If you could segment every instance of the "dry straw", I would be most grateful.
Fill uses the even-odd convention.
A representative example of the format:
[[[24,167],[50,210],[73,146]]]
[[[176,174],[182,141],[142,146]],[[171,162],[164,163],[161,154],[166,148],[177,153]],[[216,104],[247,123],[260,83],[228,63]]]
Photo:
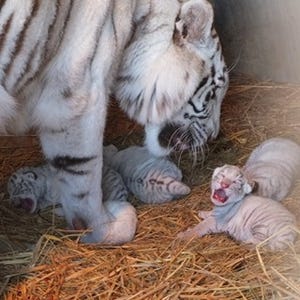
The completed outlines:
[[[182,242],[175,239],[177,233],[198,222],[197,211],[201,209],[210,209],[209,192],[209,183],[212,169],[225,163],[242,164],[256,145],[266,138],[276,135],[291,137],[299,141],[300,119],[300,87],[288,85],[274,85],[266,82],[261,83],[238,78],[233,81],[223,106],[222,119],[222,132],[219,139],[212,144],[204,159],[194,160],[186,154],[175,156],[175,161],[179,162],[185,176],[185,181],[194,187],[191,195],[183,199],[162,205],[143,205],[135,200],[133,204],[137,207],[139,223],[135,240],[123,246],[83,245],[77,242],[81,233],[63,230],[65,221],[53,216],[51,208],[37,215],[26,215],[10,206],[3,185],[3,192],[0,196],[0,245],[1,249],[0,264],[1,297],[7,299],[171,299],[300,299],[300,238],[293,247],[281,252],[268,252],[263,243],[255,247],[240,244],[223,234],[211,235]],[[0,154],[1,182],[4,183],[11,172],[22,165],[34,165],[43,160],[34,136],[21,139],[9,137],[1,140]],[[141,142],[140,129],[123,117],[119,120],[129,134],[116,136],[108,129],[106,133],[107,144],[113,142],[120,148]],[[299,184],[295,192],[283,203],[300,218],[300,192]],[[109,120],[114,120],[119,112],[113,107]],[[300,234],[298,226],[295,231]]]

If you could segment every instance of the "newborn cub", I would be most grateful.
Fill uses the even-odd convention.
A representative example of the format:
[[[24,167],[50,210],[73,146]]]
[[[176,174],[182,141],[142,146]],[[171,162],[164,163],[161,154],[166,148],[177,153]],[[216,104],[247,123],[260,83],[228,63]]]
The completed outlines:
[[[264,198],[259,196],[251,195],[252,188],[242,170],[235,166],[225,165],[222,167],[216,168],[212,176],[211,189],[211,200],[215,206],[212,211],[200,211],[199,215],[204,221],[182,233],[177,236],[185,239],[194,236],[203,236],[210,233],[215,233],[226,232],[237,240],[247,243],[257,244],[269,238],[266,244],[271,250],[280,250],[285,248],[289,244],[293,243],[296,237],[296,233],[291,227],[296,225],[296,218],[283,205],[278,202],[268,198]]]
[[[113,145],[110,145],[104,148],[104,161],[108,163],[110,167],[119,173],[122,177],[125,184],[131,193],[143,202],[151,204],[158,203],[164,203],[184,196],[190,193],[190,188],[182,182],[182,172],[174,163],[166,158],[155,157],[149,153],[146,147],[132,146],[120,151]]]

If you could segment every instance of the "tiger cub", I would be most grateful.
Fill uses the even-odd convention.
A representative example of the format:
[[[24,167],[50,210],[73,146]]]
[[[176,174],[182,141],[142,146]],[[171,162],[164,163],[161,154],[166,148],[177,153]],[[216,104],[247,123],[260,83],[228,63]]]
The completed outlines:
[[[143,147],[133,146],[120,151],[119,152],[115,146],[111,145],[104,148],[104,161],[108,162],[113,169],[120,173],[129,191],[133,194],[140,200],[146,203],[163,203],[180,197],[190,193],[190,188],[182,182],[182,173],[175,164],[166,158],[159,158],[152,155],[148,152],[147,148]]]
[[[61,205],[59,186],[56,181],[55,175],[48,164],[36,167],[24,167],[17,170],[9,179],[7,187],[11,203],[15,206],[23,209],[29,213],[33,213],[50,206]],[[104,242],[111,244],[121,244],[133,239],[136,230],[137,220],[135,208],[127,201],[128,195],[127,189],[120,175],[115,171],[106,165],[103,165],[103,176],[102,185],[104,205],[108,215],[110,216],[111,224],[105,238]],[[75,218],[72,225],[76,229],[86,229],[86,227],[79,218]],[[58,206],[55,210],[56,215],[64,216],[63,210]],[[81,241],[88,242],[87,238],[88,236],[83,236]]]
[[[295,242],[296,234],[292,227],[296,226],[296,217],[291,213],[280,203],[271,199],[250,194],[252,189],[242,170],[236,166],[226,165],[222,166],[224,167],[216,168],[212,176],[211,191],[211,201],[215,206],[212,211],[199,211],[199,217],[205,219],[196,226],[178,234],[178,237],[183,239],[190,238],[194,236],[203,236],[207,234],[225,232],[237,240],[245,243],[258,244],[264,241],[271,250],[280,250]]]
[[[243,169],[245,175],[255,189],[253,192],[257,195],[270,198],[279,201],[285,198],[291,191],[296,181],[300,175],[300,146],[289,139],[276,137],[278,138],[272,138],[267,140],[260,145],[252,152]]]
[[[23,167],[19,169],[14,173],[10,177],[7,184],[7,188],[9,195],[11,203],[16,207],[24,209],[27,213],[33,213],[45,208],[51,206],[55,205],[59,203],[59,192],[54,183],[55,180],[54,173],[50,171],[49,165],[46,164],[41,166],[35,167]],[[58,210],[55,212],[59,212]]]

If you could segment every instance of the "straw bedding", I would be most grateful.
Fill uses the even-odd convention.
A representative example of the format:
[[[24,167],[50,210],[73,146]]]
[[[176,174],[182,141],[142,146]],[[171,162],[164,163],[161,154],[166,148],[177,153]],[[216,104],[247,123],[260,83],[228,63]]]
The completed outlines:
[[[300,299],[300,238],[294,247],[283,252],[269,252],[261,245],[254,247],[240,244],[223,234],[211,235],[189,241],[181,242],[175,239],[177,233],[198,222],[197,213],[199,209],[211,209],[209,184],[212,171],[215,167],[228,163],[242,165],[256,145],[267,138],[274,136],[286,136],[300,142],[300,86],[275,84],[250,80],[242,77],[234,78],[223,105],[221,131],[219,138],[211,144],[205,156],[196,160],[188,154],[176,155],[174,159],[183,171],[185,180],[192,188],[192,192],[188,197],[162,205],[146,205],[139,203],[136,199],[132,200],[137,209],[139,222],[136,237],[132,242],[122,246],[86,246],[78,243],[79,232],[64,230],[65,225],[64,221],[53,215],[51,208],[36,215],[27,215],[9,205],[5,188],[5,183],[9,175],[20,166],[39,164],[43,159],[35,136],[19,137],[1,137],[0,142],[0,177],[2,186],[0,192],[0,295],[5,299]],[[127,120],[113,104],[107,122],[113,124],[106,132],[106,143],[113,143],[121,148],[142,142],[142,131],[140,127]],[[284,203],[300,219],[300,183]],[[294,230],[300,235],[299,227]],[[119,125],[115,122],[116,114]]]

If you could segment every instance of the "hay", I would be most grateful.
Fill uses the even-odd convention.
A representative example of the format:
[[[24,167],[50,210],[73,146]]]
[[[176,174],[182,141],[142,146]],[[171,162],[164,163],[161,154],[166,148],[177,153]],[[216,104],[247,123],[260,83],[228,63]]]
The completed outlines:
[[[185,181],[194,187],[191,195],[183,199],[162,205],[143,205],[134,200],[139,220],[137,233],[134,241],[122,246],[84,245],[77,243],[81,233],[63,230],[65,221],[53,216],[51,209],[37,215],[25,215],[20,211],[9,206],[5,189],[0,195],[1,204],[0,209],[0,281],[2,285],[0,292],[5,299],[300,299],[300,238],[293,247],[283,252],[270,252],[265,249],[263,244],[253,247],[240,244],[223,234],[209,235],[202,238],[181,242],[175,239],[177,233],[198,222],[197,211],[201,209],[210,209],[209,192],[209,183],[212,170],[223,163],[243,164],[254,147],[263,140],[274,135],[287,136],[300,142],[300,87],[292,85],[279,85],[263,82],[257,82],[238,78],[233,81],[223,106],[220,138],[211,144],[205,160],[194,161],[186,154],[174,157],[180,164],[185,176]],[[23,165],[34,165],[43,160],[35,137],[21,139],[9,137],[1,140],[0,155],[1,182],[4,184],[11,172]],[[141,128],[122,117],[120,130],[106,130],[106,143],[114,143],[121,148],[142,142]],[[300,185],[284,203],[299,218]],[[109,119],[109,123],[119,111],[113,106]],[[299,228],[294,229],[300,236]]]

